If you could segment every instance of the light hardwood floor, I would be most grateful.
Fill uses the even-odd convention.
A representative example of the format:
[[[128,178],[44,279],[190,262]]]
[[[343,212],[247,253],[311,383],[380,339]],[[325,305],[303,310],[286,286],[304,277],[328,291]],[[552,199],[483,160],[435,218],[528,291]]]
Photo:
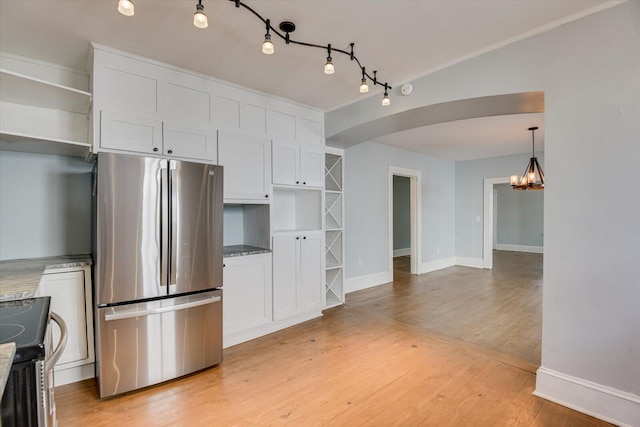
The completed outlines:
[[[362,300],[359,307],[349,304],[326,311],[323,317],[225,350],[225,359],[221,365],[181,379],[116,398],[100,401],[93,380],[56,388],[59,426],[245,426],[249,425],[336,426],[600,426],[608,424],[553,403],[534,397],[535,375],[518,365],[527,363],[515,359],[506,361],[502,354],[475,344],[469,344],[423,327],[380,315],[380,310],[370,310],[363,306],[365,299],[364,292],[356,296]]]
[[[400,322],[481,346],[532,363],[536,368],[540,365],[541,353],[542,298],[542,282],[543,254],[502,251],[494,251],[494,269],[486,270],[464,267],[453,267],[418,276],[410,274],[410,257],[399,257],[394,259],[394,282],[374,288],[348,294],[347,301],[349,306]]]

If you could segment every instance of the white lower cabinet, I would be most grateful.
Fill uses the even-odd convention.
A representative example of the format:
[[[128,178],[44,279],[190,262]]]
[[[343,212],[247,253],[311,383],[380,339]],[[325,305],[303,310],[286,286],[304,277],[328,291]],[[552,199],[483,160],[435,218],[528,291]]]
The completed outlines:
[[[38,296],[51,296],[51,310],[60,315],[67,326],[68,334],[66,346],[62,355],[55,367],[55,376],[56,386],[93,377],[94,348],[93,335],[93,324],[90,267],[81,267],[76,269],[67,269],[53,270],[44,274],[38,289]],[[53,346],[57,344],[60,338],[60,330],[55,326],[52,331]]]
[[[323,283],[322,279],[323,267],[322,263],[323,249],[323,237],[322,232],[313,231],[297,234],[278,235],[273,237],[273,310],[274,320],[280,320],[292,316],[315,310],[323,306]]]
[[[234,334],[271,322],[272,318],[272,258],[270,253],[264,254],[224,258],[223,281],[224,302],[223,307],[223,331],[226,342]]]

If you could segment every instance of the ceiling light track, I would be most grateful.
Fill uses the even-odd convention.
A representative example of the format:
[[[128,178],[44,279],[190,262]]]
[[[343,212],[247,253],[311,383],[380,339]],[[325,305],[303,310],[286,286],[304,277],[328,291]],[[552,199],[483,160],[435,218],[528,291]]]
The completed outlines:
[[[275,47],[272,41],[271,34],[275,34],[287,44],[292,44],[320,49],[327,51],[327,58],[324,67],[324,74],[333,74],[335,71],[335,66],[333,62],[332,53],[338,52],[347,56],[358,65],[362,78],[358,87],[360,93],[367,93],[369,89],[368,81],[372,83],[374,87],[377,86],[385,87],[384,96],[382,100],[382,105],[386,106],[390,105],[390,100],[388,92],[392,87],[386,82],[377,81],[377,71],[373,71],[373,77],[369,74],[354,53],[354,43],[350,43],[349,50],[337,49],[330,44],[322,45],[295,40],[291,38],[291,33],[295,31],[295,23],[288,21],[284,21],[280,23],[278,29],[272,26],[270,19],[263,18],[258,12],[240,0],[227,0],[235,3],[236,8],[242,7],[250,12],[261,21],[265,24],[266,32],[264,40],[262,44],[262,53],[270,55],[275,52]],[[204,11],[204,6],[202,0],[198,0],[194,17],[194,25],[199,28],[207,28],[208,24],[207,16]],[[134,12],[133,0],[119,0],[119,12],[126,16],[132,16]]]
[[[378,85],[385,88],[385,94],[382,103],[385,106],[390,105],[390,99],[387,91],[393,88],[386,82],[380,82],[377,78],[377,71],[373,72],[373,77],[368,73],[357,57],[354,52],[355,43],[350,43],[350,50],[346,50],[335,48],[331,44],[321,45],[292,39],[290,35],[295,29],[295,24],[289,21],[282,22],[279,26],[279,30],[271,25],[269,19],[264,18],[255,10],[240,0],[228,0],[236,4],[237,9],[241,7],[249,11],[266,25],[267,32],[271,32],[276,35],[287,44],[292,44],[321,49],[327,51],[327,59],[324,70],[325,74],[333,74],[335,70],[331,54],[337,52],[349,56],[350,60],[355,61],[359,68],[362,75],[362,80],[359,86],[360,93],[364,93],[368,92],[368,87],[367,80],[371,82],[374,86]],[[363,89],[367,86],[366,90]]]

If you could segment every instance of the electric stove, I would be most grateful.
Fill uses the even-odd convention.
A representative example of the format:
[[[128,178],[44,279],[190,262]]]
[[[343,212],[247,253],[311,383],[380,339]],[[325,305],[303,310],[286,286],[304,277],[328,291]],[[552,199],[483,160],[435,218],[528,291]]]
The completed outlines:
[[[52,382],[52,373],[45,370],[46,361],[50,353],[50,341],[48,327],[50,312],[50,297],[44,297],[10,301],[0,302],[0,343],[16,342],[16,351],[11,369],[1,404],[2,413],[1,418],[2,427],[25,426],[42,426],[55,425],[55,407],[47,389]]]

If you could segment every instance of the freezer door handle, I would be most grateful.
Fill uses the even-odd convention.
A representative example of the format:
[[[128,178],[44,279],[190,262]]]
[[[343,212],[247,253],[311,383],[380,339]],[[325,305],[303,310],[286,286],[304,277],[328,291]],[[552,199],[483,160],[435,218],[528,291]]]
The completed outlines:
[[[177,311],[214,303],[222,301],[220,296],[214,296],[203,299],[182,304],[171,306],[154,308],[145,310],[109,313],[105,314],[104,321],[110,321],[126,319],[138,317],[142,317],[155,314],[159,314],[167,312]]]

